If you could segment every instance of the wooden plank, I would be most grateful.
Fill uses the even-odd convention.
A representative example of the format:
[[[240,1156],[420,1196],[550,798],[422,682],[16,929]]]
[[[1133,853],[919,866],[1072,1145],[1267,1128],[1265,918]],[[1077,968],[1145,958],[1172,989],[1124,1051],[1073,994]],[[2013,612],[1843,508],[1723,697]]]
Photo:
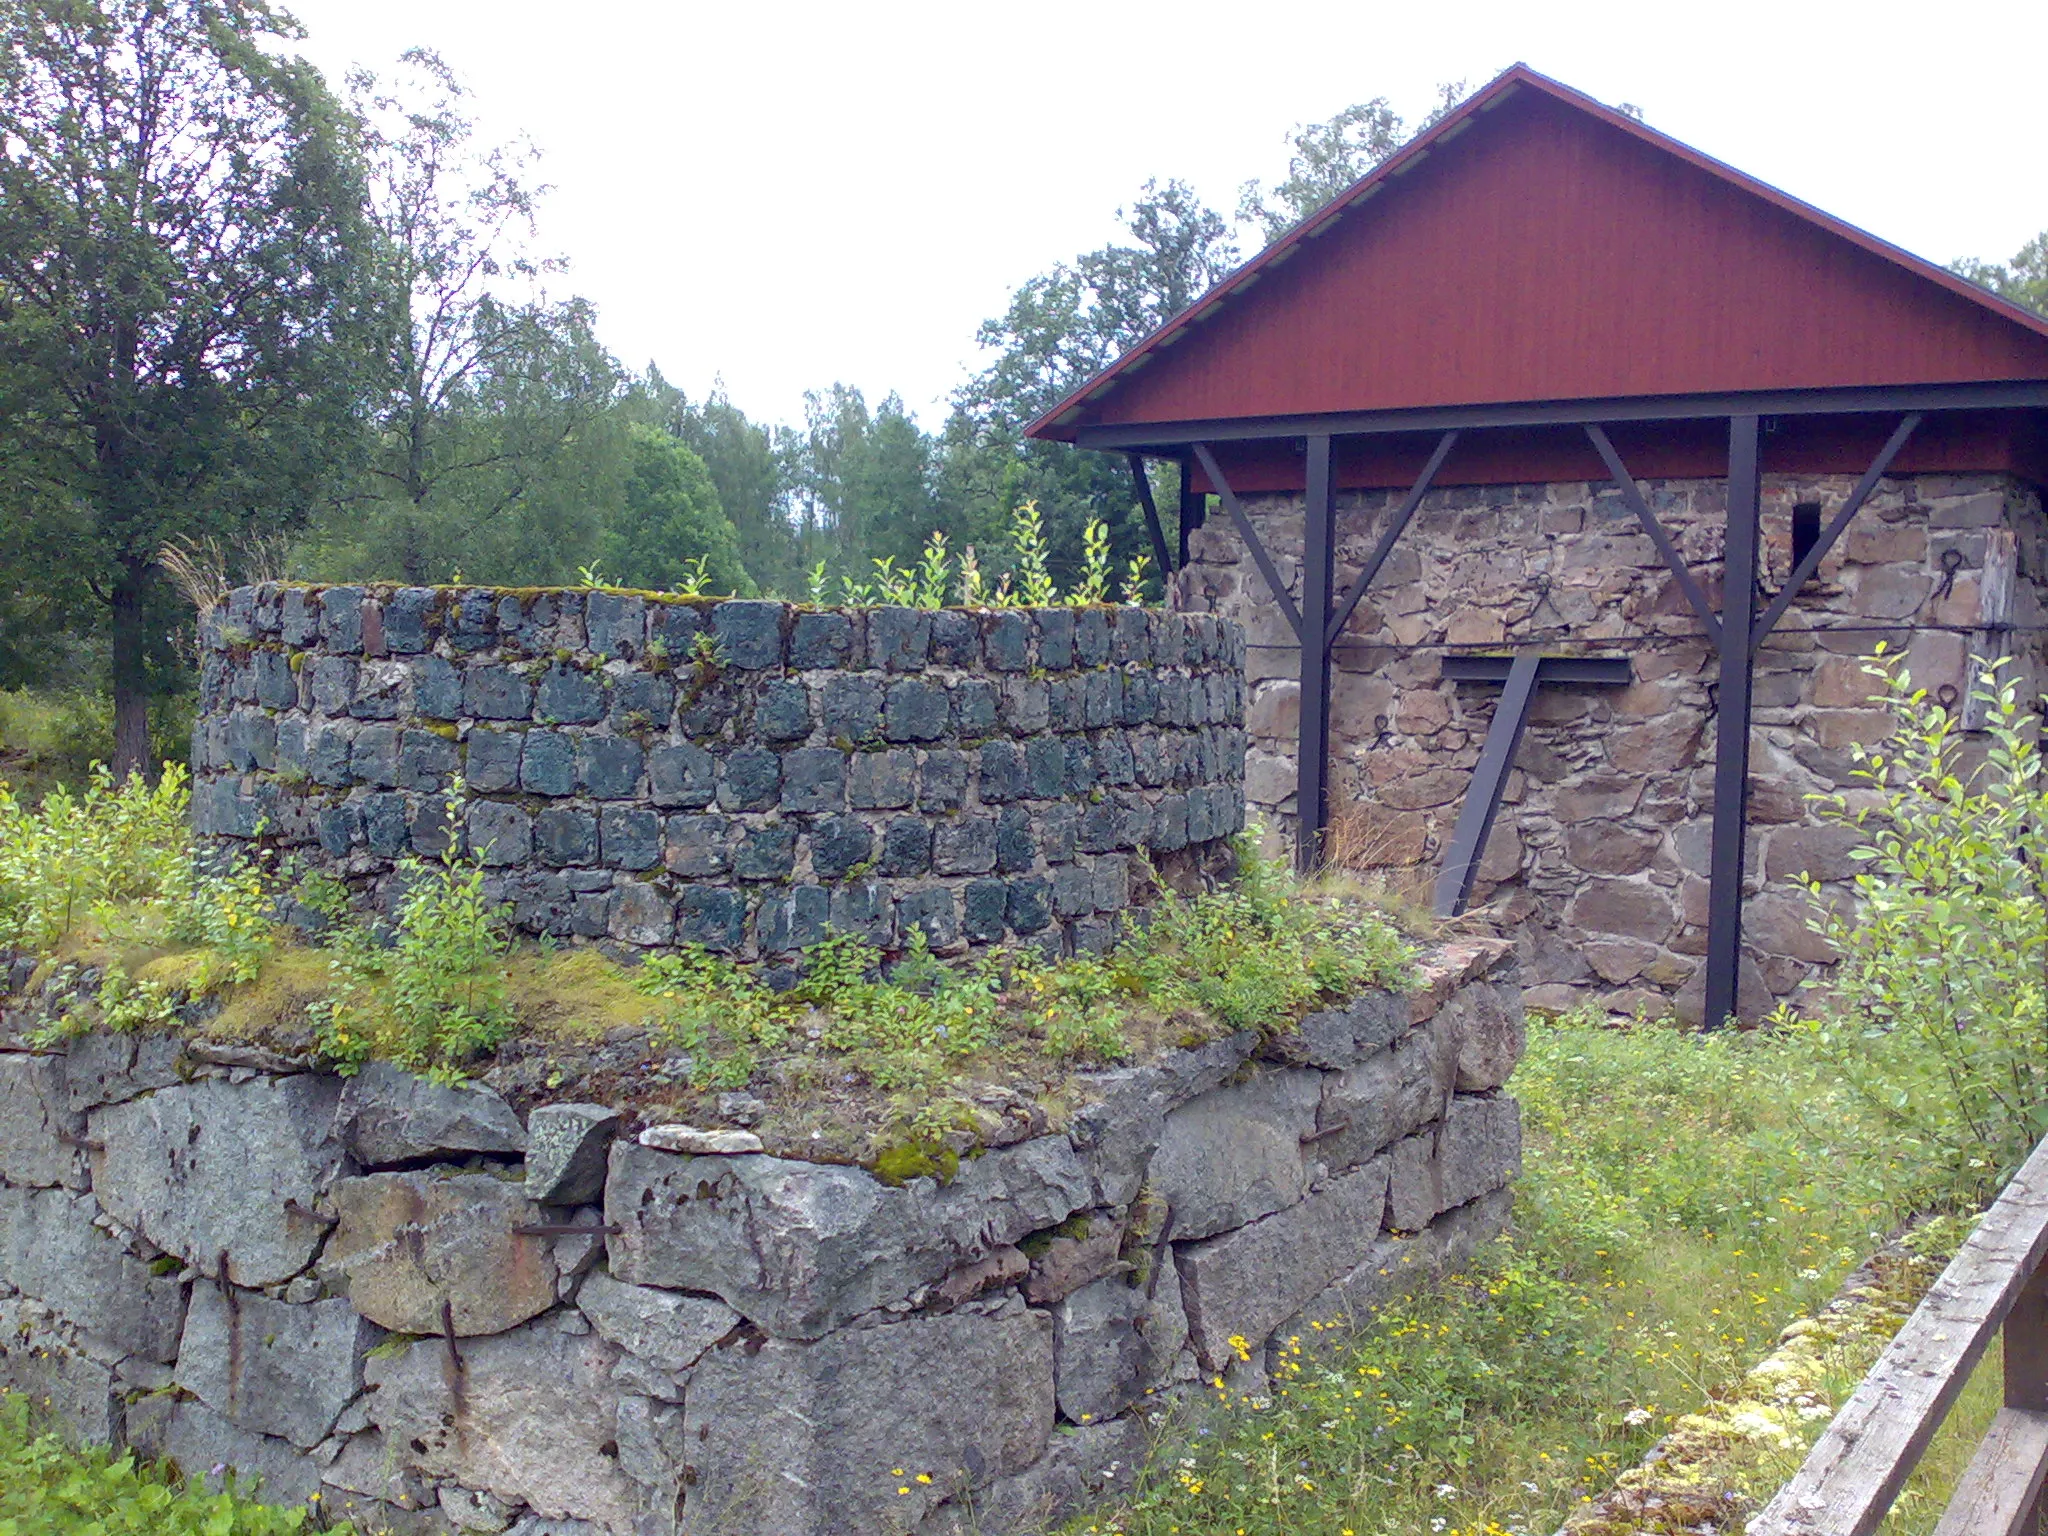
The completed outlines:
[[[1802,1466],[1749,1528],[1749,1536],[1868,1536],[1882,1520],[1994,1334],[2048,1253],[2048,1140],[2036,1148],[1827,1430]]]
[[[2032,1531],[2032,1516],[2048,1467],[2048,1411],[2005,1407],[2000,1413],[1964,1474],[1934,1536],[2021,1536]]]

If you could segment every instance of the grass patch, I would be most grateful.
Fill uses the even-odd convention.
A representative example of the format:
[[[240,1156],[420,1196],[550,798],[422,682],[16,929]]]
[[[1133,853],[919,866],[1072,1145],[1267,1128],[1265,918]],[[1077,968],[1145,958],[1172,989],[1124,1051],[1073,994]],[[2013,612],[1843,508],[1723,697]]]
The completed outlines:
[[[1570,1019],[1532,1023],[1528,1055],[1509,1087],[1523,1101],[1529,1138],[1513,1239],[1488,1249],[1460,1276],[1383,1310],[1364,1332],[1332,1348],[1304,1340],[1269,1397],[1233,1401],[1163,1448],[1136,1496],[1071,1524],[1069,1532],[1162,1536],[1242,1530],[1248,1536],[1550,1535],[1705,1401],[1739,1394],[1745,1373],[1775,1347],[1781,1328],[1817,1309],[1899,1220],[1907,1171],[1801,1034],[1701,1036]],[[1739,1496],[1768,1492],[1804,1451],[1749,1458],[1730,1487]],[[1845,1356],[1821,1392],[1846,1392],[1863,1369]]]
[[[266,1507],[229,1491],[215,1494],[181,1479],[172,1467],[137,1462],[130,1454],[114,1458],[104,1446],[75,1450],[53,1435],[39,1432],[26,1396],[0,1393],[0,1536],[288,1536],[308,1529],[306,1509]]]

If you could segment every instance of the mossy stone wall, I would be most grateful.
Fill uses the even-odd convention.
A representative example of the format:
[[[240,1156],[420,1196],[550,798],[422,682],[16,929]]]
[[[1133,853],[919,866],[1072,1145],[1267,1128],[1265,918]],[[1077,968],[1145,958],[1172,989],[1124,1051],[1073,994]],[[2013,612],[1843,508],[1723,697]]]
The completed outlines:
[[[445,790],[459,774],[468,788],[459,827],[522,931],[652,948],[691,942],[744,960],[788,956],[836,931],[895,949],[920,928],[938,953],[1019,937],[1068,951],[1108,944],[1125,909],[1151,895],[1151,871],[1188,884],[1228,865],[1228,838],[1244,825],[1244,635],[1229,619],[1122,607],[987,610],[835,609],[597,590],[262,585],[237,589],[202,625],[201,711],[192,744],[195,830],[223,842],[263,838],[296,851],[373,902],[389,904],[400,859],[446,846]]]

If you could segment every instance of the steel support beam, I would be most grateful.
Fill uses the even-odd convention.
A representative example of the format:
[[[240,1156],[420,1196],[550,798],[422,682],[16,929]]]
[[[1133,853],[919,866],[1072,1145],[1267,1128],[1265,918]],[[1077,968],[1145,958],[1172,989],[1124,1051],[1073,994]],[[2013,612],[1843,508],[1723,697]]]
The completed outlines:
[[[1883,414],[1953,410],[2048,408],[2048,379],[1997,383],[1862,387],[1681,396],[1637,397],[1453,407],[1426,407],[1355,413],[1079,426],[1074,441],[1081,448],[1126,451],[1139,448],[1168,455],[1197,442],[1297,439],[1314,434],[1346,436],[1504,427],[1566,426],[1627,421],[1712,420],[1744,414],[1763,416]]]
[[[1513,659],[1434,890],[1433,909],[1439,917],[1453,917],[1464,911],[1524,729],[1543,658],[1534,649],[1518,653]]]
[[[1327,819],[1330,716],[1330,642],[1328,633],[1335,553],[1335,526],[1330,437],[1320,434],[1307,439],[1302,620],[1300,627],[1300,668],[1296,864],[1301,873],[1311,873],[1321,863]]]
[[[1637,485],[1611,443],[1603,427],[1596,423],[1587,423],[1584,431],[1606,466],[1615,485],[1658,551],[1690,605],[1711,637],[1719,640],[1720,621],[1669,535],[1644,500]]]
[[[1304,634],[1302,617],[1263,544],[1207,445],[1197,442],[1192,448],[1237,529],[1276,602],[1299,640]]]
[[[1757,592],[1760,506],[1759,421],[1755,415],[1730,417],[1725,548],[1717,689],[1716,740],[1710,855],[1709,913],[1705,978],[1705,1028],[1720,1028],[1737,1015],[1741,958],[1746,817],[1754,653],[1752,642]]]
[[[1193,489],[1193,461],[1190,455],[1182,455],[1177,461],[1180,473],[1177,570],[1185,570],[1189,559],[1189,543],[1191,531],[1203,525],[1206,512],[1205,498]]]
[[[1760,648],[1812,575],[1874,489],[1900,450],[1924,418],[1918,414],[1908,414],[1899,424],[1857,484],[1839,512],[1795,566],[1784,585],[1758,621],[1751,640],[1752,650]]]
[[[1325,626],[1326,643],[1333,643],[1395,546],[1459,436],[1458,431],[1445,431],[1410,491],[1389,522],[1364,566]]]
[[[1136,492],[1144,515],[1160,574],[1162,590],[1175,568],[1170,558],[1143,455],[1134,453],[1128,456]]]

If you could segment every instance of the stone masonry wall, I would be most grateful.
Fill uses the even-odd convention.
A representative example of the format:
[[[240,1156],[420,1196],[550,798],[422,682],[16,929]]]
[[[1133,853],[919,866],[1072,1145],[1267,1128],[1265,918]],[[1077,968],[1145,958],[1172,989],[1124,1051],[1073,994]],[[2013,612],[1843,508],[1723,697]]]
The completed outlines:
[[[399,857],[444,846],[443,789],[459,773],[470,791],[464,829],[522,930],[648,947],[687,941],[746,958],[790,954],[836,930],[894,948],[920,927],[937,953],[1020,935],[1054,947],[1100,947],[1144,885],[1131,855],[1148,854],[1170,880],[1196,879],[1228,858],[1225,840],[1242,826],[1242,633],[1230,622],[1131,608],[963,611],[805,609],[776,602],[699,600],[602,591],[262,586],[237,589],[204,625],[200,716],[193,739],[195,829],[220,840],[266,835],[388,904]]]
[[[0,1019],[0,1379],[31,1395],[79,1436],[173,1458],[192,1475],[260,1475],[266,1496],[401,1536],[456,1530],[530,1536],[1018,1536],[1132,1478],[1159,1413],[1217,1380],[1260,1391],[1276,1355],[1454,1263],[1504,1224],[1520,1147],[1517,1106],[1499,1090],[1522,1049],[1522,1012],[1508,945],[1482,939],[1433,953],[1414,995],[1369,994],[1264,1043],[1249,1033],[1081,1079],[1063,1128],[1027,1125],[966,1160],[951,1183],[886,1184],[864,1170],[769,1155],[748,1132],[640,1125],[594,1103],[511,1104],[484,1086],[441,1086],[377,1064],[346,1081],[263,1050],[165,1035],[92,1035],[46,1053],[26,1044],[55,998],[16,995]]]
[[[1499,692],[1444,680],[1440,658],[1446,646],[1492,651],[1568,638],[1606,643],[1556,647],[1560,654],[1625,654],[1634,661],[1632,687],[1548,686],[1540,690],[1474,890],[1516,932],[1531,1002],[1557,1008],[1596,994],[1623,1009],[1701,1013],[1717,663],[1689,606],[1616,490],[1584,482],[1433,490],[1348,626],[1334,657],[1331,817],[1352,860],[1427,884],[1440,864]],[[1760,653],[1755,695],[1742,1014],[1755,1019],[1833,957],[1805,925],[1812,903],[1792,881],[1808,870],[1840,893],[1856,836],[1816,824],[1809,795],[1854,789],[1849,747],[1883,738],[1889,717],[1871,706],[1866,659],[1880,642],[1907,652],[1914,680],[1965,709],[1974,656],[2011,655],[2027,697],[2044,687],[2041,586],[2048,546],[2039,492],[2004,475],[1931,475],[1884,480]],[[1299,704],[1297,647],[1234,530],[1219,518],[1194,534],[1180,603],[1237,618],[1248,632],[1248,801],[1277,837],[1293,827]],[[1725,504],[1721,480],[1644,481],[1645,495],[1717,606]],[[1764,591],[1773,595],[1791,568],[1792,505],[1820,501],[1824,523],[1845,500],[1853,478],[1770,476],[1763,487]],[[1338,500],[1338,587],[1353,577],[1400,492],[1343,493]],[[1298,496],[1253,498],[1249,512],[1298,600],[1303,520]]]

